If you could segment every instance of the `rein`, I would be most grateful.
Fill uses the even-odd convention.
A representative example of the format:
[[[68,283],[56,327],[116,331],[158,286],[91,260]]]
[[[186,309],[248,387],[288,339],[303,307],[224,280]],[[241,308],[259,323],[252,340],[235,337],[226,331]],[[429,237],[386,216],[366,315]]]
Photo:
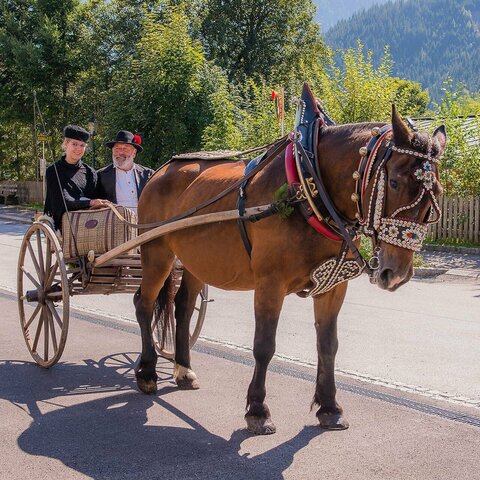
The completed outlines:
[[[152,223],[143,224],[139,224],[128,222],[117,210],[113,204],[109,205],[113,212],[119,219],[124,224],[137,229],[155,228],[161,226],[180,220],[192,215],[219,200],[231,192],[239,188],[247,180],[254,176],[283,151],[292,140],[286,135],[275,142],[272,147],[272,151],[254,168],[247,174],[219,193],[199,205],[194,207],[166,220]],[[276,211],[276,206],[272,203],[272,212]]]

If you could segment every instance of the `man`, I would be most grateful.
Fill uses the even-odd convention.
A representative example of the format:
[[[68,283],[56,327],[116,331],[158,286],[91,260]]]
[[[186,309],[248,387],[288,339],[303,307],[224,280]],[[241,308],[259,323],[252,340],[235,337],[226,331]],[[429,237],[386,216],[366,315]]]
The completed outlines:
[[[128,131],[122,130],[117,133],[115,140],[106,143],[106,146],[112,149],[112,157],[113,163],[101,169],[97,173],[98,177],[97,184],[97,195],[101,198],[105,198],[116,204],[124,206],[131,209],[137,213],[138,199],[148,179],[154,172],[152,169],[133,163],[137,153],[142,151],[141,140],[140,136],[135,135]]]
[[[63,131],[64,139],[62,145],[63,154],[59,160],[46,169],[46,195],[44,213],[53,218],[56,230],[61,230],[61,220],[66,208],[70,211],[85,209],[96,209],[106,206],[105,200],[101,200],[96,197],[97,176],[95,171],[89,166],[82,162],[90,135],[85,129],[76,125],[67,125]]]

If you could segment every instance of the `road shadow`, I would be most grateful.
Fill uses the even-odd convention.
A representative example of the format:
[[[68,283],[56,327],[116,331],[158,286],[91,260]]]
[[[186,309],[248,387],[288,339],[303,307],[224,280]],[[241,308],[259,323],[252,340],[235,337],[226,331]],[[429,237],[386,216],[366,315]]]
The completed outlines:
[[[140,395],[134,386],[133,360],[138,354],[122,354],[107,356],[99,362],[87,360],[84,365],[60,364],[50,371],[41,369],[31,363],[6,361],[0,361],[0,378],[7,380],[0,388],[0,396],[28,412],[33,422],[18,438],[18,446],[28,454],[57,459],[65,465],[94,479],[154,478],[177,479],[198,478],[203,479],[248,478],[283,479],[283,472],[293,463],[294,455],[322,432],[318,426],[306,426],[296,435],[285,442],[255,457],[240,454],[242,442],[252,436],[245,430],[234,431],[228,440],[210,432],[200,423],[177,408],[168,401],[168,395],[177,390],[172,381],[170,363],[159,364],[159,392],[155,396]],[[64,397],[90,393],[108,393],[109,395],[69,406]],[[148,409],[162,407],[159,417],[165,420],[164,425],[148,424]],[[39,406],[42,402],[57,405],[57,410],[42,414]],[[175,416],[175,425],[181,421],[182,426],[171,426],[167,419]]]

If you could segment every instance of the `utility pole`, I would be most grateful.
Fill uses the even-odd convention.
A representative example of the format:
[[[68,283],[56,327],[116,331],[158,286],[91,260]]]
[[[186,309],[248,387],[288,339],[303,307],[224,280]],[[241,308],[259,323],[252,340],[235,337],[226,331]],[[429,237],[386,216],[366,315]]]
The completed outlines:
[[[37,144],[37,133],[36,110],[37,101],[36,96],[36,92],[34,89],[33,93],[34,97],[33,108],[33,115],[34,113],[33,122],[33,157],[35,162],[36,180],[38,183],[39,179],[38,157]]]

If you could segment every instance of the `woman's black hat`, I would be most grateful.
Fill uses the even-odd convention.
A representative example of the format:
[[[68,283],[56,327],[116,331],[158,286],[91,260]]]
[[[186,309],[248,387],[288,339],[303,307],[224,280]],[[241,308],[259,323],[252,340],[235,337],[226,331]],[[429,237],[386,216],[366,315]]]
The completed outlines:
[[[76,125],[66,125],[63,130],[63,134],[64,138],[74,139],[77,140],[82,141],[86,143],[89,141],[90,135],[88,131],[81,127]]]
[[[115,139],[105,144],[107,147],[111,148],[117,143],[121,143],[133,145],[136,149],[139,152],[143,151],[143,147],[141,145],[142,140],[140,136],[124,130],[118,131]]]

